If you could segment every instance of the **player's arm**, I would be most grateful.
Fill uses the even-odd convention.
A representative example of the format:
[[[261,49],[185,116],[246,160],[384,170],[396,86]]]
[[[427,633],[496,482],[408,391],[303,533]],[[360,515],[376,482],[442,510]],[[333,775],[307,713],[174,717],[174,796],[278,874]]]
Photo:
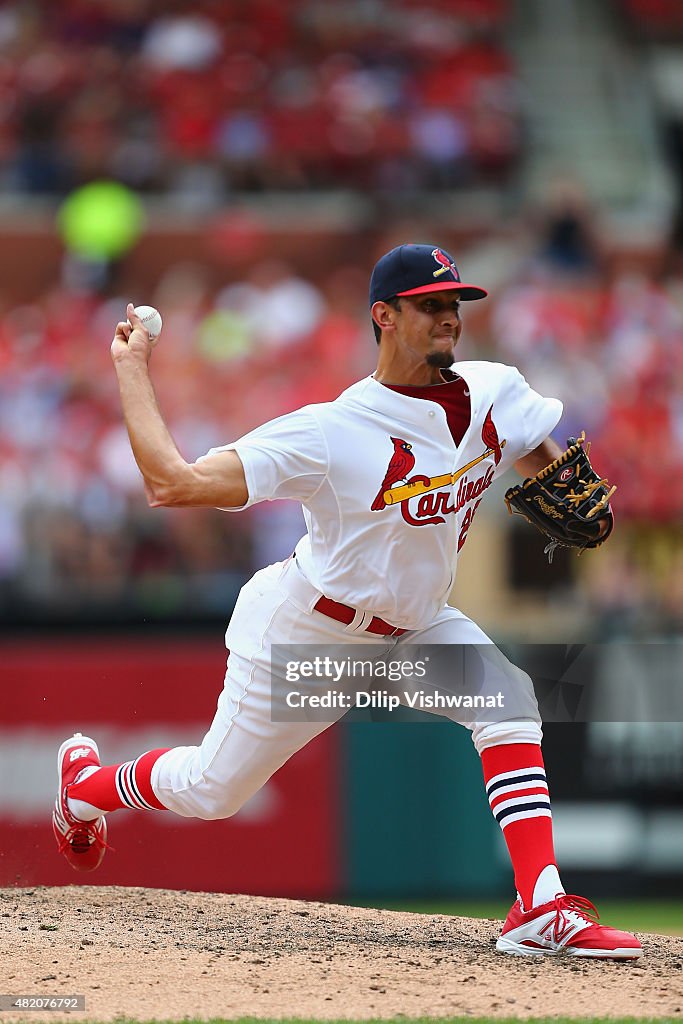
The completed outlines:
[[[522,477],[526,478],[535,476],[539,471],[547,466],[562,454],[563,450],[559,446],[551,437],[548,437],[536,448],[528,454],[515,462],[514,468]]]
[[[248,493],[242,462],[233,451],[219,453],[197,464],[188,464],[181,455],[161,415],[150,377],[148,365],[153,349],[148,334],[129,303],[127,310],[128,322],[118,323],[111,350],[118,381],[123,413],[133,453],[143,477],[148,502],[151,507],[168,506],[200,506],[238,508],[248,501]]]

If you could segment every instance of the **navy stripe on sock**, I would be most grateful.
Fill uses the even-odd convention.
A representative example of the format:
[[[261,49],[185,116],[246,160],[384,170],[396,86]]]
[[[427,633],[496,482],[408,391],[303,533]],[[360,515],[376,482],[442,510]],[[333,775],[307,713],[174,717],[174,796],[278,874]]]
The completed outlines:
[[[537,781],[547,785],[547,780],[545,772],[533,772],[512,776],[508,779],[500,780],[487,786],[486,791],[489,796],[500,788],[508,786],[515,786],[521,783],[533,781]]]
[[[116,775],[116,780],[117,790],[122,801],[129,807],[135,809],[136,805],[132,801],[125,790],[124,777],[124,770],[128,763],[125,763],[118,768]]]
[[[548,800],[530,803],[514,805],[497,812],[494,811],[494,816],[499,823],[505,818],[510,815],[524,811],[529,811],[541,809],[550,810],[550,802]]]
[[[130,775],[130,787],[135,797],[139,802],[139,808],[141,809],[145,808],[149,809],[149,805],[147,803],[142,797],[138,788],[135,776],[135,769],[140,758],[136,759],[131,768]]]

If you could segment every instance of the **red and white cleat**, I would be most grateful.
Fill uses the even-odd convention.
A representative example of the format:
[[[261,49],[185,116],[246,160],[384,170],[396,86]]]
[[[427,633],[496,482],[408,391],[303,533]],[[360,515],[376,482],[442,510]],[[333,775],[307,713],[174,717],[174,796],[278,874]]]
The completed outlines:
[[[75,782],[85,768],[100,766],[99,752],[95,741],[77,732],[60,746],[58,754],[58,792],[52,816],[52,826],[59,850],[75,870],[88,871],[96,869],[102,862],[107,846],[106,840],[107,828],[104,816],[91,821],[79,821],[70,813],[67,803],[68,787]]]
[[[584,897],[560,893],[553,900],[524,913],[519,899],[511,908],[496,946],[497,951],[519,956],[538,955],[564,955],[587,958],[628,960],[640,958],[643,954],[641,944],[635,936],[597,923],[599,917],[596,907]]]

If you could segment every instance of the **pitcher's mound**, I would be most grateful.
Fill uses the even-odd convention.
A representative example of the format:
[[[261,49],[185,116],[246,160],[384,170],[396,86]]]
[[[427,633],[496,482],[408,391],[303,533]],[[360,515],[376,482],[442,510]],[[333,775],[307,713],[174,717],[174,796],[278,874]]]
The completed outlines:
[[[643,935],[644,959],[631,962],[589,962],[568,958],[519,958],[498,954],[494,946],[500,922],[403,913],[261,897],[113,887],[72,886],[63,888],[0,889],[0,956],[3,993],[22,995],[85,995],[86,1009],[70,1018],[104,1021],[122,1017],[144,1020],[256,1017],[357,1018],[480,1015],[519,1017],[558,1015],[672,1017],[683,1012],[683,938]],[[30,1011],[22,1019],[57,1021],[68,1015]],[[3,1023],[23,1015],[4,1012]]]

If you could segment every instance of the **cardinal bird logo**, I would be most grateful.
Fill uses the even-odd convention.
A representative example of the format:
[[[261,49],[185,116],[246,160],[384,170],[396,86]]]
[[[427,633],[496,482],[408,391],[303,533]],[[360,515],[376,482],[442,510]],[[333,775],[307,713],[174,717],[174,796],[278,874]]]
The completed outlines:
[[[435,248],[431,254],[435,261],[440,265],[439,269],[433,272],[433,276],[437,277],[447,272],[451,271],[456,281],[460,280],[457,268],[450,258],[439,249]]]
[[[386,474],[379,490],[371,506],[372,511],[381,511],[386,505],[384,493],[400,480],[406,480],[413,469],[415,464],[415,457],[412,451],[412,445],[400,438],[391,437],[394,446],[394,450]]]
[[[492,420],[492,410],[493,406],[491,406],[486,415],[482,428],[481,436],[483,441],[486,446],[493,454],[496,467],[500,463],[502,456],[502,449],[503,445],[501,445],[496,428]]]

